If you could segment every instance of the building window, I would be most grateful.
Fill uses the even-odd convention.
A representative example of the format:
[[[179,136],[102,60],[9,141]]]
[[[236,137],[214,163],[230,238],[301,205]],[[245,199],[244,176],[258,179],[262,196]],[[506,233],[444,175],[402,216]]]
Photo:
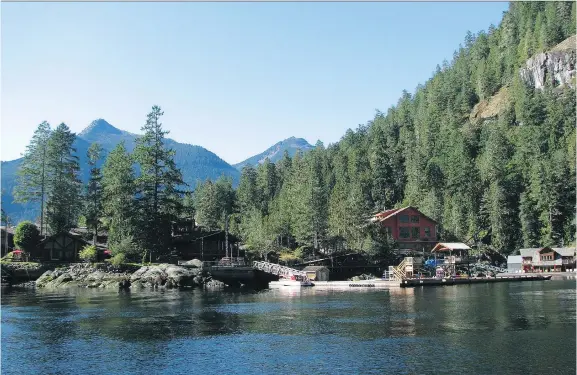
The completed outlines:
[[[408,223],[409,221],[409,216],[407,215],[400,215],[399,218],[400,222],[403,223]]]
[[[425,227],[424,230],[424,236],[428,238],[430,237],[431,233],[431,232],[429,227]]]
[[[400,232],[400,238],[409,238],[410,236],[410,232],[408,227],[401,227],[399,228]]]
[[[386,226],[385,228],[386,234],[390,237],[392,237],[392,230],[390,226]]]
[[[417,239],[420,237],[420,228],[418,227],[414,227],[412,228],[411,229],[411,237]]]
[[[419,216],[415,215],[414,215],[412,216],[411,217],[411,222],[414,223],[419,223]]]

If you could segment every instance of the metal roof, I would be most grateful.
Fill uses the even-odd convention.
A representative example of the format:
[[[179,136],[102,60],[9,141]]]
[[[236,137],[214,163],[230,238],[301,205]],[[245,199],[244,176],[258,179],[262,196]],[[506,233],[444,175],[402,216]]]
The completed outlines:
[[[562,256],[575,256],[576,254],[576,248],[553,248],[554,251],[558,253]]]
[[[433,252],[443,251],[452,250],[470,250],[471,248],[465,244],[460,242],[457,242],[453,243],[439,243],[430,251]]]
[[[524,258],[520,255],[512,255],[508,256],[507,261],[508,264],[518,264],[522,263],[522,258]]]
[[[549,247],[545,246],[547,247],[536,248],[532,248],[520,249],[519,251],[521,256],[524,257],[532,257],[537,253],[544,249],[550,249],[556,252],[562,256],[576,256],[576,248],[553,248]]]

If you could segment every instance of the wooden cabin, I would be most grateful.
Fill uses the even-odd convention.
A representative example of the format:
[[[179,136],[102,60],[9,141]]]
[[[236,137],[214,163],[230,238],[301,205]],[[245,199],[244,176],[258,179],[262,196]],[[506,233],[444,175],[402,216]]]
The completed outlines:
[[[402,208],[385,210],[379,213],[375,214],[371,220],[373,223],[377,223],[385,228],[389,236],[396,241],[400,250],[410,250],[420,252],[430,252],[437,242],[437,222],[424,214],[414,207],[409,206]]]
[[[177,255],[178,259],[183,260],[199,259],[203,261],[217,261],[224,257],[244,257],[245,253],[239,246],[239,239],[235,236],[229,233],[228,238],[229,250],[226,249],[226,236],[224,231],[220,230],[208,230],[196,225],[194,220],[187,219],[173,223],[172,230],[172,242],[173,252]]]
[[[0,229],[0,238],[1,256],[3,256],[14,249],[15,247],[13,237],[14,239],[14,228],[10,227],[6,228],[7,227],[3,226]]]
[[[84,240],[81,236],[66,232],[63,232],[47,237],[41,241],[35,250],[31,252],[31,259],[43,261],[79,262],[78,254],[86,245],[90,245],[90,243]]]

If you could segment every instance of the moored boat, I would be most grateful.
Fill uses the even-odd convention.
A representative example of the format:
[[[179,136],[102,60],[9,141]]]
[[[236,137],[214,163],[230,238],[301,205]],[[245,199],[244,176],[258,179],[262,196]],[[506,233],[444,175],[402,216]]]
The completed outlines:
[[[309,287],[314,285],[306,276],[300,275],[296,275],[292,274],[287,276],[280,276],[278,281],[274,281],[269,283],[269,287]]]

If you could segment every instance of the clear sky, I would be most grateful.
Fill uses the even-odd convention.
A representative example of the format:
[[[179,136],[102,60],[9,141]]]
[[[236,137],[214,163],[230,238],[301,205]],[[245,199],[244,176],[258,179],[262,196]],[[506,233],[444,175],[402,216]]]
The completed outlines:
[[[64,121],[74,132],[79,132],[95,119],[102,118],[121,129],[138,134],[152,105],[159,104],[165,112],[163,123],[170,137],[180,142],[201,145],[230,163],[239,162],[290,136],[303,137],[313,144],[319,139],[328,144],[338,141],[348,128],[355,128],[373,117],[375,109],[385,110],[396,103],[403,89],[413,92],[417,85],[429,79],[437,64],[449,60],[468,30],[477,32],[499,23],[507,3],[195,3],[1,3],[1,160],[12,160],[20,156],[38,124],[45,120],[54,125]]]

